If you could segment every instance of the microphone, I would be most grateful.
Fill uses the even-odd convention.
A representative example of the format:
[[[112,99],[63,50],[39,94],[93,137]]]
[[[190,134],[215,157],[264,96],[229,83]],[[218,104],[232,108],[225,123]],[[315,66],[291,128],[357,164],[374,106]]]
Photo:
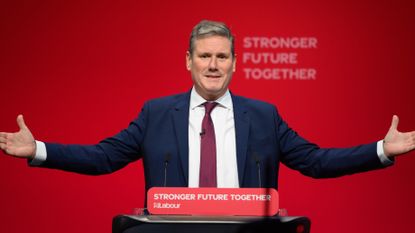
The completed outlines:
[[[204,136],[206,134],[205,129],[202,129],[201,133],[200,131],[200,136]]]
[[[167,169],[169,162],[171,158],[171,154],[169,153],[167,153],[164,158],[164,187],[166,187],[167,183]]]
[[[255,151],[253,154],[253,158],[255,161],[257,167],[257,171],[258,177],[259,188],[262,188],[261,171],[261,164],[260,157]]]

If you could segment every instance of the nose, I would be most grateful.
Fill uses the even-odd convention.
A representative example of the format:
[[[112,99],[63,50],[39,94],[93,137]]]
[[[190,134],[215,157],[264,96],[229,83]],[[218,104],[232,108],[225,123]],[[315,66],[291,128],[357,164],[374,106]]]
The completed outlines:
[[[209,62],[209,70],[212,71],[216,71],[217,69],[217,58],[213,56],[213,58],[212,56]]]

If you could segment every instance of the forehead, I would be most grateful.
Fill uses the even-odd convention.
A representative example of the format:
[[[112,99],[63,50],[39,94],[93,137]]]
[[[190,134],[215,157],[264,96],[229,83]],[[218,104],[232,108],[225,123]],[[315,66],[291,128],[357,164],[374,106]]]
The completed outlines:
[[[231,53],[231,42],[228,38],[221,36],[220,36],[214,35],[216,36],[211,36],[200,38],[195,40],[194,45],[194,51],[198,53],[205,52],[216,53],[220,52],[221,53]]]

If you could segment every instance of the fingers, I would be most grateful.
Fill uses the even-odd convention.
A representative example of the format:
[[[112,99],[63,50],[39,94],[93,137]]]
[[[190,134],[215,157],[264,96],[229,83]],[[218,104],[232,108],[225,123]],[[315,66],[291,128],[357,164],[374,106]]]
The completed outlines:
[[[7,134],[2,132],[0,132],[0,143],[6,143],[7,139]]]
[[[391,126],[390,128],[396,130],[397,130],[398,125],[399,121],[399,119],[397,115],[393,115]]]
[[[2,132],[0,132],[0,149],[2,150],[6,150],[6,149],[7,143],[6,145],[7,139],[7,134]]]
[[[410,133],[410,140],[412,145],[411,150],[415,150],[415,131],[414,131]]]
[[[24,115],[19,114],[21,115],[18,115],[17,119],[17,123],[20,129],[27,129],[27,127],[24,121],[23,116]]]

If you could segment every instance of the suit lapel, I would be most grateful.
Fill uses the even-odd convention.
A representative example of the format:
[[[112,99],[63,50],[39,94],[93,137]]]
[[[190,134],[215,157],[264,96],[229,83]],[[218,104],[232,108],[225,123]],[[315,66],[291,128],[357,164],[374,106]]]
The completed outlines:
[[[178,143],[179,155],[186,184],[188,184],[188,156],[189,158],[188,145],[189,111],[190,99],[190,91],[180,97],[172,110],[172,115],[176,138]],[[250,120],[246,109],[243,105],[243,99],[231,94],[233,103],[235,127],[236,141],[236,148],[238,171],[239,185],[242,187],[244,176],[245,165],[246,161],[248,140],[249,132]]]
[[[236,138],[236,150],[238,170],[239,185],[242,187],[244,177],[244,173],[247,153],[248,138],[249,132],[250,120],[246,110],[242,102],[243,100],[242,98],[232,95],[233,104],[234,112],[235,130]]]
[[[186,186],[188,183],[188,158],[189,154],[188,149],[188,138],[189,116],[190,92],[189,92],[179,97],[181,98],[177,102],[172,110],[173,123],[175,131],[175,135],[178,143],[179,156],[183,170],[183,173],[185,178]]]

